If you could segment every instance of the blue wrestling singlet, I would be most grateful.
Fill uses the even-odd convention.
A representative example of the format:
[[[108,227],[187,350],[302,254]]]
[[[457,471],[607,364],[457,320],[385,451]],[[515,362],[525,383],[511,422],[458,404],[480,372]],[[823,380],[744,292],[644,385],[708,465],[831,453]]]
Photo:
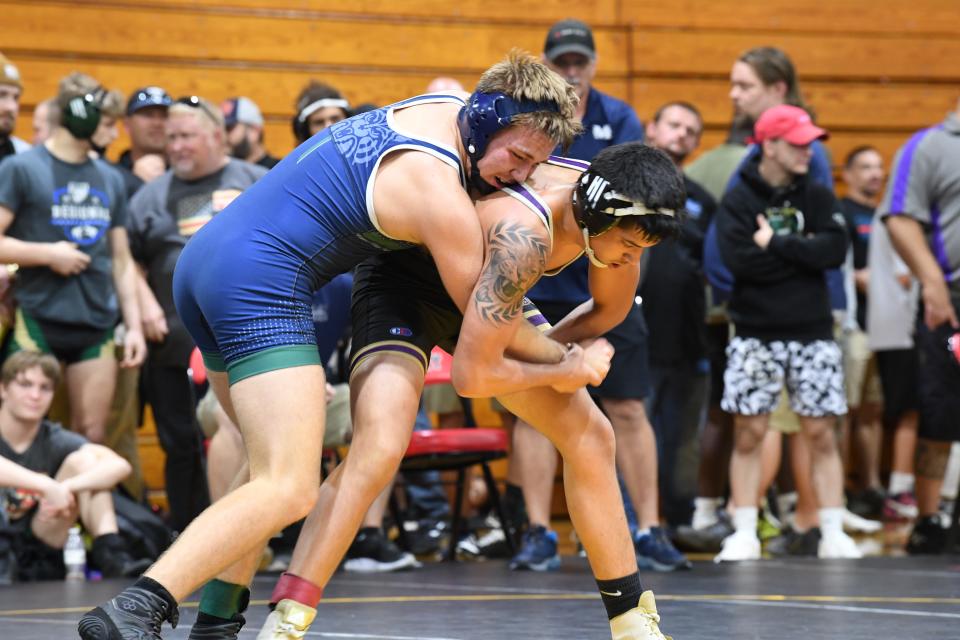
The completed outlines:
[[[394,111],[411,106],[433,103],[465,104],[457,96],[432,94],[413,98],[339,122],[307,140],[195,234],[181,253],[174,275],[174,295],[178,312],[203,355],[208,369],[228,372],[231,384],[247,377],[275,369],[319,363],[311,312],[311,295],[333,277],[348,270],[371,255],[413,246],[386,236],[379,227],[373,201],[374,183],[380,162],[392,151],[413,149],[433,155],[458,171],[462,185],[466,184],[464,169],[455,148],[400,133],[394,124]]]

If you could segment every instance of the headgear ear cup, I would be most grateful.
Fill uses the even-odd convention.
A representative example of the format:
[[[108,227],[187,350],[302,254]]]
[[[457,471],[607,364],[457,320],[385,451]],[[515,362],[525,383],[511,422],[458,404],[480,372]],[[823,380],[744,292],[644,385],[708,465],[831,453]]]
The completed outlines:
[[[483,156],[491,139],[496,133],[510,125],[514,117],[519,114],[539,111],[560,112],[558,105],[550,100],[540,102],[528,100],[515,100],[502,93],[487,93],[476,91],[469,98],[458,114],[457,122],[463,144],[471,160],[472,167],[469,178],[472,186],[482,193],[491,193],[495,189],[480,177],[477,163]]]
[[[72,98],[62,112],[61,123],[74,137],[80,140],[89,140],[95,132],[101,119],[101,103],[103,91],[99,88],[93,92]]]

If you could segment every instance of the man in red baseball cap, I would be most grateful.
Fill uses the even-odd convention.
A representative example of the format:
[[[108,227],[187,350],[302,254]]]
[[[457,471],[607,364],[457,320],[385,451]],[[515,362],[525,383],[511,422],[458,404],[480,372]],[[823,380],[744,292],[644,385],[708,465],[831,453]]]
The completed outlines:
[[[721,408],[735,416],[735,445],[730,468],[735,532],[725,540],[716,561],[740,561],[760,558],[760,542],[756,534],[761,445],[784,385],[810,447],[814,489],[819,507],[819,526],[791,532],[800,547],[825,558],[856,558],[862,556],[853,540],[843,532],[843,470],[832,430],[837,416],[847,413],[840,349],[833,336],[833,321],[825,272],[844,263],[847,241],[843,219],[832,191],[808,178],[813,141],[827,137],[827,131],[814,125],[804,109],[782,104],[765,111],[755,124],[753,140],[763,152],[749,156],[739,170],[739,182],[726,193],[716,215],[719,250],[736,281],[727,309],[736,331],[727,349],[728,357]]]

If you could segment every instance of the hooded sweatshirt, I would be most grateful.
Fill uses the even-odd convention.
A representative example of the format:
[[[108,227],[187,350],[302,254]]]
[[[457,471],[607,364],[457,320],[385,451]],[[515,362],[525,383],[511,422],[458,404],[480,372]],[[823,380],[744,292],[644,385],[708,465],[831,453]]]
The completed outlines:
[[[825,271],[843,264],[846,255],[847,239],[844,220],[833,192],[801,175],[784,187],[772,187],[759,174],[760,155],[748,160],[740,170],[740,182],[724,196],[716,217],[719,248],[723,259],[736,279],[729,305],[729,312],[738,336],[758,338],[765,341],[784,340],[805,342],[833,339],[833,321]],[[767,248],[762,250],[752,239],[758,229],[757,214],[764,214],[776,232]]]

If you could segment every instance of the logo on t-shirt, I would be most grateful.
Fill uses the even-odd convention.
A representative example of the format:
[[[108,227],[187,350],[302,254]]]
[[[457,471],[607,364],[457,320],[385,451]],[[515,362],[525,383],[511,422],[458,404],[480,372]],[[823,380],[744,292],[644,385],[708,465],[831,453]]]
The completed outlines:
[[[802,233],[804,229],[804,217],[803,212],[792,206],[789,201],[780,207],[770,207],[765,212],[766,217],[775,234],[780,236]]]
[[[70,182],[66,186],[56,189],[53,194],[53,205],[51,209],[51,223],[63,228],[66,239],[81,245],[92,245],[100,239],[111,224],[110,205],[109,197],[102,191],[93,187],[87,182]]]
[[[612,127],[608,124],[594,124],[592,127],[592,135],[595,140],[612,140],[613,136]]]

